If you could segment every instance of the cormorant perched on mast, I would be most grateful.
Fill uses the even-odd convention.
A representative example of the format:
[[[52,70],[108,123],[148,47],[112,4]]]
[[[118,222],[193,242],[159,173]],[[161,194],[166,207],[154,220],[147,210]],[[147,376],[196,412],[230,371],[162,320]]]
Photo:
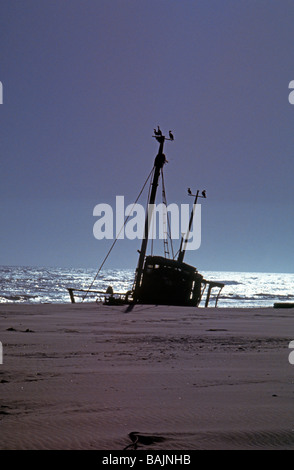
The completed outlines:
[[[174,140],[174,137],[171,131],[169,131],[169,134],[170,140]]]
[[[160,142],[161,142],[161,139],[165,137],[162,136],[162,132],[159,126],[157,126],[157,131],[154,127],[154,133],[157,141]]]
[[[162,131],[161,131],[159,126],[156,127],[158,127],[157,131],[155,128],[154,130],[154,134],[157,136],[162,136]]]

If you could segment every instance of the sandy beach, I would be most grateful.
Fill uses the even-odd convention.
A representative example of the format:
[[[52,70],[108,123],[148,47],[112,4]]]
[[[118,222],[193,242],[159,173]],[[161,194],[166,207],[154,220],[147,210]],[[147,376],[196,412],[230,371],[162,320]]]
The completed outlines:
[[[154,436],[147,450],[250,449],[294,449],[294,366],[289,363],[289,342],[294,339],[293,324],[294,309],[254,308],[248,309],[200,308],[138,305],[131,309],[126,306],[111,306],[86,303],[82,304],[0,304],[0,340],[3,346],[3,362],[0,366],[1,400],[0,409],[1,449],[65,449],[122,450],[132,443],[129,434],[136,431],[144,436]],[[138,442],[138,449],[145,449],[148,445]]]

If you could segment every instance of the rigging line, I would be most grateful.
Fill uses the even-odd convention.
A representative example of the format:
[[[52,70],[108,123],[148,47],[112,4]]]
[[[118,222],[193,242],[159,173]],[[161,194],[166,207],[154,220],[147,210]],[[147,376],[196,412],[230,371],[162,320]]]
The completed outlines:
[[[170,239],[170,243],[172,254],[173,260],[175,256],[174,254],[173,245],[171,235],[170,219],[169,216],[168,211],[166,211],[167,218],[168,230],[168,235]],[[164,179],[163,170],[162,172],[162,185],[164,193],[165,201],[166,207],[167,205],[166,195],[165,188]]]
[[[148,202],[149,203],[150,198],[151,188],[152,185],[150,183],[149,187],[148,196],[147,200]],[[154,233],[154,220],[152,216],[151,221],[152,225],[151,230],[152,230],[152,234]],[[151,247],[151,255],[153,255],[153,237],[152,235]],[[149,204],[148,205],[147,203],[147,212],[149,218]],[[153,171],[154,173],[154,169],[153,167]]]
[[[153,242],[154,238],[154,221],[152,218],[152,232],[151,247],[151,256],[153,256],[153,250],[154,240]]]
[[[145,183],[145,186],[147,182],[149,177],[152,175],[152,178],[149,186],[147,200],[147,209],[148,219],[149,217],[149,205],[151,190],[152,186],[152,182],[155,169],[154,166],[149,175]],[[134,291],[136,283],[138,273],[136,269],[135,273],[133,285],[132,291]],[[144,233],[143,237],[145,237],[146,233],[145,235],[146,226],[145,225]],[[148,233],[147,237],[149,234],[149,223],[148,226]]]
[[[130,215],[133,209],[133,208],[139,199],[150,177],[153,172],[154,168],[152,168],[141,190],[128,215],[125,219],[124,223],[112,244],[108,252],[98,270],[93,280],[82,299],[82,303],[83,302],[93,285],[98,275],[106,261],[116,242]]]
[[[154,237],[154,224],[155,226],[154,219],[154,214],[153,212],[151,219],[151,230],[152,234],[151,241],[151,256],[153,256]],[[148,215],[149,218],[149,207],[147,207]],[[149,201],[150,192],[149,190],[148,201]],[[150,184],[150,188],[151,190],[151,186]]]
[[[163,176],[163,171],[161,168],[162,186],[162,201],[165,208],[165,210],[163,214],[163,242],[164,252],[164,256],[169,258],[169,251],[167,223],[167,204],[165,192]]]
[[[178,254],[180,250],[179,249],[173,257],[174,260]]]

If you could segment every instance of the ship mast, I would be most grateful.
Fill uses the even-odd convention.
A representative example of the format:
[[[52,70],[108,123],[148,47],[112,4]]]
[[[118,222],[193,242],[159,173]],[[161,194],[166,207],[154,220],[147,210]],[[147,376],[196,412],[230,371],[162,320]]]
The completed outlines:
[[[195,198],[191,212],[190,216],[189,225],[185,238],[182,237],[180,247],[178,258],[178,261],[182,263],[183,261],[186,250],[187,244],[189,239],[189,235],[191,230],[192,225],[198,198],[206,198],[206,191],[202,191],[202,195],[199,195],[199,191],[198,189],[195,195],[191,194],[188,195],[193,196],[195,196]]]
[[[143,270],[144,263],[148,240],[150,224],[151,223],[156,195],[160,173],[163,166],[166,162],[166,159],[163,150],[164,143],[166,139],[164,135],[157,135],[154,136],[159,143],[159,150],[154,162],[154,168],[153,179],[151,185],[151,190],[147,208],[146,216],[145,221],[144,236],[142,241],[138,263],[136,271],[136,277],[133,297],[135,303],[138,297],[141,281]],[[172,140],[171,138],[166,140]]]

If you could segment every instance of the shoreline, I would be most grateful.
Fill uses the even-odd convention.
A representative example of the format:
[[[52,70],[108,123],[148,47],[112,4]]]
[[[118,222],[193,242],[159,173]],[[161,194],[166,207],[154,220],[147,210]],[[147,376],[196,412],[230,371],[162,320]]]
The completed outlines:
[[[0,340],[3,346],[3,364],[0,364],[1,402],[0,408],[1,434],[0,449],[71,449],[122,450],[131,443],[128,433],[137,432],[161,438],[148,447],[142,444],[137,448],[142,450],[255,449],[294,449],[294,438],[292,414],[294,389],[293,380],[293,366],[289,362],[289,344],[292,339],[292,309],[261,308],[187,307],[137,305],[129,312],[126,305],[106,305],[93,303],[27,304],[0,304]]]

